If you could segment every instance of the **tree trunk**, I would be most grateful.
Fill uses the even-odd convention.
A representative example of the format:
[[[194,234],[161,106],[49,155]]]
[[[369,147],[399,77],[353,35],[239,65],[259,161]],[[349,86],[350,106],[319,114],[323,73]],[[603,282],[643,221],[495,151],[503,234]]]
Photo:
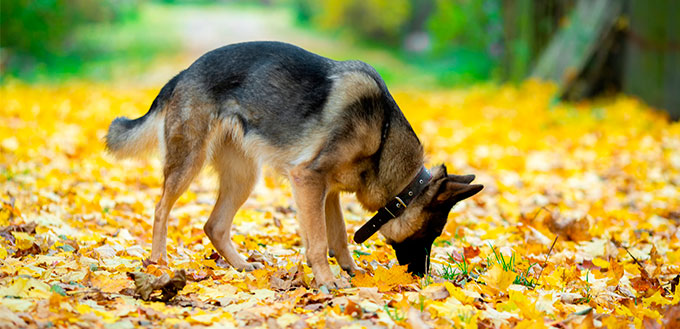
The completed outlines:
[[[638,96],[650,104],[668,111],[672,118],[680,119],[680,2],[671,0],[649,0],[647,1],[630,1],[630,23],[628,35],[624,68],[623,91]]]

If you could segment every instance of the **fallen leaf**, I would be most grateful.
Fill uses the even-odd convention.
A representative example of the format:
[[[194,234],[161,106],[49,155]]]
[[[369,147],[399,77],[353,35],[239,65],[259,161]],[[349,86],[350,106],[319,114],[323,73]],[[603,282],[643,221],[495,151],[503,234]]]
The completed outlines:
[[[362,308],[351,300],[350,299],[346,305],[345,304],[345,309],[344,314],[356,318],[362,318],[363,316],[363,312]]]
[[[33,246],[35,239],[34,237],[24,232],[12,231],[11,233],[14,237],[16,246],[21,250],[29,249]]]
[[[659,282],[658,278],[652,278],[643,266],[639,266],[640,270],[640,276],[631,279],[630,282],[634,289],[645,296],[650,296],[654,295],[658,291],[663,292],[663,288]]]
[[[508,287],[512,284],[516,276],[514,272],[509,271],[505,271],[499,266],[494,266],[489,270],[481,277],[484,282],[489,286],[502,292],[506,291]]]
[[[186,274],[184,270],[174,271],[174,275],[172,278],[166,273],[158,277],[142,272],[129,272],[128,276],[134,280],[135,288],[135,292],[141,296],[143,300],[150,300],[152,293],[157,290],[161,291],[160,301],[166,302],[176,296],[179,291],[183,289],[186,284]]]
[[[618,285],[618,284],[624,273],[624,269],[622,265],[620,265],[618,261],[616,259],[612,258],[609,262],[609,269],[607,273],[607,277],[609,278],[607,284],[613,286]]]
[[[378,304],[382,303],[382,294],[378,292],[378,288],[376,287],[358,287],[359,291],[358,296],[364,299],[370,300],[374,303]]]
[[[552,233],[571,241],[583,241],[590,240],[590,236],[588,232],[590,228],[590,225],[586,217],[574,218],[565,218],[556,213],[554,214],[551,213],[550,216],[545,217],[543,223]]]
[[[392,268],[388,269],[381,267],[377,268],[373,276],[372,276],[367,273],[358,273],[352,280],[353,284],[359,287],[377,287],[380,292],[387,292],[400,286],[409,284],[414,282],[413,276],[407,272],[407,266],[393,266]]]
[[[664,329],[669,329],[680,328],[680,304],[676,304],[668,306],[664,312],[664,316],[662,320],[663,326]]]
[[[479,255],[481,251],[480,250],[478,247],[470,246],[465,246],[464,249],[464,255],[467,260],[471,259]]]
[[[0,327],[9,328],[22,328],[27,327],[27,323],[16,314],[16,313],[4,306],[0,305]]]
[[[675,293],[676,290],[678,285],[680,284],[680,274],[676,275],[670,282],[671,287],[670,291],[673,293]]]
[[[442,284],[431,284],[433,285],[429,285],[424,289],[421,292],[424,296],[430,299],[435,300],[439,300],[448,298],[450,296],[449,291],[448,291],[446,286]]]
[[[423,319],[423,315],[422,312],[413,307],[410,307],[408,312],[407,315],[407,320],[409,325],[414,329],[428,329],[432,328],[431,326],[426,323]]]

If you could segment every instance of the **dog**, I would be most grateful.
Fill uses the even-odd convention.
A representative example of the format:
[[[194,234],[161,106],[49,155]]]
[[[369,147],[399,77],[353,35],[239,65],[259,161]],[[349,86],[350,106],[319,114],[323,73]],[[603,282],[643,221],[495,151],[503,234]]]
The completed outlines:
[[[347,281],[332,274],[327,258],[330,254],[346,272],[362,271],[355,263],[348,248],[347,234],[339,200],[339,192],[354,192],[363,208],[379,213],[355,234],[355,241],[362,242],[378,230],[395,250],[398,261],[412,273],[421,274],[427,272],[431,244],[442,232],[449,212],[454,204],[479,192],[483,185],[471,185],[474,175],[448,175],[444,164],[428,170],[424,166],[423,147],[378,73],[369,65],[360,61],[336,61],[314,54],[296,46],[279,42],[247,42],[225,46],[206,53],[164,85],[144,116],[133,120],[123,117],[114,118],[105,138],[107,151],[119,158],[139,156],[158,146],[164,161],[162,195],[155,208],[150,261],[167,261],[166,240],[168,215],[173,205],[206,163],[212,164],[219,177],[219,191],[215,206],[204,227],[205,232],[220,255],[235,269],[248,271],[263,267],[258,263],[250,263],[237,253],[230,239],[231,225],[236,212],[249,196],[258,178],[261,165],[266,164],[290,179],[306,258],[312,269],[317,284],[333,288],[349,287]]]

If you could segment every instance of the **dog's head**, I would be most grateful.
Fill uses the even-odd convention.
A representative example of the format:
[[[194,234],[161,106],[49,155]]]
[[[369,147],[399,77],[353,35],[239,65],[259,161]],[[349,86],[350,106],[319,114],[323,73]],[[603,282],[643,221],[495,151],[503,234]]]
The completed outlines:
[[[483,185],[469,183],[476,177],[472,175],[448,175],[444,164],[431,169],[432,178],[425,188],[411,203],[403,214],[382,226],[380,232],[386,237],[387,241],[394,249],[400,265],[408,265],[408,271],[418,275],[423,275],[428,271],[430,250],[435,239],[440,236],[447,222],[449,212],[456,203],[472,196],[482,190]]]

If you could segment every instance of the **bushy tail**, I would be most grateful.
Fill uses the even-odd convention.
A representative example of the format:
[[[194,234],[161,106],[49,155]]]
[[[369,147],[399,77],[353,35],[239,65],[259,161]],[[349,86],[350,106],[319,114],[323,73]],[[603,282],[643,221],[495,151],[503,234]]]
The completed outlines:
[[[153,102],[148,112],[142,117],[132,120],[125,117],[116,117],[109,127],[105,140],[107,150],[117,158],[127,158],[140,156],[155,148],[158,144],[159,133],[163,128],[164,106],[171,97],[177,84],[183,73],[183,71],[169,81],[161,90]]]
[[[158,134],[160,127],[163,123],[161,112],[152,109],[146,114],[139,118],[132,120],[125,117],[117,117],[111,124],[105,137],[107,150],[113,155],[118,158],[126,158],[142,156],[155,148],[158,143]]]

